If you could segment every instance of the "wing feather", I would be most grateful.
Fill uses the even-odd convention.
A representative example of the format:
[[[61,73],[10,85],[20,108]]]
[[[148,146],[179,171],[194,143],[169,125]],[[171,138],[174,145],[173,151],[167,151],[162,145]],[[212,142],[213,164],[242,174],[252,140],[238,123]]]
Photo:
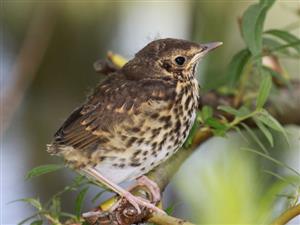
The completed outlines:
[[[92,95],[89,96],[85,104],[74,110],[58,131],[55,133],[53,143],[48,147],[48,151],[53,154],[58,154],[62,151],[64,146],[70,146],[81,151],[92,151],[100,144],[107,141],[107,135],[114,135],[114,127],[122,125],[126,121],[130,120],[133,115],[136,115],[146,110],[143,103],[148,102],[156,102],[155,106],[159,106],[161,102],[166,102],[163,100],[170,100],[175,97],[175,93],[176,83],[166,80],[151,79],[137,80],[129,80],[117,75],[113,75],[108,77],[106,80],[97,86]],[[154,108],[150,109],[158,111],[160,109]]]

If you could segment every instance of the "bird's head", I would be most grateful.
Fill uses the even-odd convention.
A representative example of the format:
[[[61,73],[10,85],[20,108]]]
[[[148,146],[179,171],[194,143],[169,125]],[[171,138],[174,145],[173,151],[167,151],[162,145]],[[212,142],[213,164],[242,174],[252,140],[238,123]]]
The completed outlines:
[[[148,68],[149,75],[153,76],[174,77],[177,79],[188,79],[193,78],[197,64],[207,53],[216,48],[222,45],[222,42],[215,42],[204,44],[200,44],[184,40],[168,38],[166,39],[159,39],[151,42],[142,49],[136,54],[134,59],[132,60],[131,64],[138,69],[140,66],[144,68]]]

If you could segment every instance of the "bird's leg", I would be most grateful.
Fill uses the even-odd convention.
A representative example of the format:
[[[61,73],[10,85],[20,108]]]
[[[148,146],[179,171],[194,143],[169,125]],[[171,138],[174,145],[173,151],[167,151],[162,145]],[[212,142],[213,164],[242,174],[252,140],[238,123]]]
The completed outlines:
[[[108,179],[96,170],[93,168],[86,168],[81,170],[83,170],[83,171],[97,180],[105,185],[113,191],[120,195],[122,197],[123,197],[128,200],[128,202],[134,206],[138,213],[139,215],[141,212],[140,207],[138,206],[143,206],[154,211],[162,213],[162,210],[158,208],[154,205],[148,202],[147,201],[133,195],[128,191],[119,186]]]
[[[130,188],[130,190],[133,189],[138,186],[143,186],[147,188],[150,192],[152,197],[152,201],[156,203],[160,201],[161,199],[161,192],[159,186],[153,181],[146,176],[145,177],[144,175],[138,178],[137,179],[137,184]]]
[[[137,211],[139,214],[141,211],[139,205],[135,199],[134,199],[135,197],[129,192],[123,189],[123,188],[112,182],[96,170],[93,168],[86,168],[82,170],[92,177],[102,183],[110,189],[121,196],[122,197],[126,198],[134,207]]]

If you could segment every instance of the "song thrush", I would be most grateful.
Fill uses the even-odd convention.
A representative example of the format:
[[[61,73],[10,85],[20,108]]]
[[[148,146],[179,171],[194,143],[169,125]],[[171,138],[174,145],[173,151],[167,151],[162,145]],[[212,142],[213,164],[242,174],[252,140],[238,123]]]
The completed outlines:
[[[96,88],[83,105],[74,110],[55,135],[52,144],[48,145],[48,152],[54,155],[62,156],[68,165],[101,182],[120,195],[124,197],[139,211],[139,206],[145,206],[158,211],[155,206],[133,195],[119,186],[118,183],[128,180],[136,179],[148,187],[157,201],[160,197],[160,191],[153,181],[142,176],[173,155],[183,144],[193,124],[199,102],[198,82],[195,76],[196,66],[200,59],[210,51],[221,45],[221,42],[217,42],[205,44],[199,44],[183,40],[167,38],[153,41],[138,52],[133,59],[126,63],[122,69],[111,74],[102,82]]]

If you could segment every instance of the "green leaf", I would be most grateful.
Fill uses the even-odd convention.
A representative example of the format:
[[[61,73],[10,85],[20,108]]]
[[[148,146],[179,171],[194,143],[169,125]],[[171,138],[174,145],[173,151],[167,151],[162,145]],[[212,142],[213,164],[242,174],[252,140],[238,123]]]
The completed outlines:
[[[265,37],[263,37],[263,46],[268,49],[270,50],[273,49],[277,49],[277,48],[282,46],[283,44],[283,42],[281,41],[276,40],[276,39]],[[279,51],[282,53],[282,54],[290,56],[291,54],[288,48],[285,48]]]
[[[247,151],[252,152],[265,158],[271,161],[277,165],[287,169],[294,173],[298,176],[300,176],[300,173],[286,164],[270,156],[263,153],[250,148],[242,148],[242,149]]]
[[[172,215],[174,213],[175,207],[178,205],[176,204],[173,203],[173,204],[165,209],[165,211],[167,214],[168,215]]]
[[[255,117],[253,118],[256,124],[260,130],[264,135],[267,139],[271,146],[272,148],[274,145],[273,137],[271,133],[268,129],[267,129],[263,123],[256,118]]]
[[[263,170],[264,172],[275,177],[280,180],[285,182],[295,187],[296,188],[298,188],[297,184],[296,184],[290,181],[292,180],[288,179],[285,179],[287,178],[283,177],[280,175],[271,171],[267,170]]]
[[[248,7],[248,8],[243,15],[242,22],[242,31],[243,37],[250,51],[253,56],[256,56],[260,54],[262,49],[262,37],[263,27],[267,11],[271,7],[275,0],[264,0],[259,3],[260,4],[255,4]]]
[[[218,129],[227,129],[227,126],[218,120],[219,119],[213,118],[209,118],[205,121],[205,125],[206,124],[213,128]]]
[[[86,195],[89,188],[90,187],[85,187],[87,188],[82,189],[79,193],[75,201],[75,213],[77,217],[78,221],[79,220],[81,216],[81,212],[83,204],[84,198],[85,200],[85,195]]]
[[[233,86],[236,84],[236,83],[240,78],[246,65],[249,60],[251,55],[248,49],[243,49],[234,55],[231,60],[227,69],[226,76],[228,79],[230,85]]]
[[[260,4],[261,4],[266,7],[269,8],[273,5],[276,0],[260,0]]]
[[[238,110],[237,113],[237,117],[244,117],[250,114],[251,112],[251,110],[245,106],[241,106]]]
[[[269,154],[268,151],[264,145],[256,135],[245,123],[241,123],[241,124],[243,127],[248,133],[252,138],[260,147],[264,152],[265,154]]]
[[[31,179],[31,178],[46,174],[52,172],[56,171],[63,168],[64,167],[63,165],[53,164],[47,164],[49,165],[44,165],[36,167],[29,171],[26,176],[26,179]]]
[[[28,203],[38,210],[39,211],[43,210],[42,209],[42,206],[39,200],[34,198],[21,198],[23,199],[18,199],[11,202],[11,203],[16,202],[24,202]]]
[[[60,213],[61,217],[65,217],[70,218],[75,220],[78,218],[74,215],[66,212],[62,212]]]
[[[256,118],[267,126],[283,134],[286,139],[287,143],[289,143],[287,134],[285,130],[279,122],[271,115],[265,110],[264,110],[256,116]]]
[[[205,124],[211,127],[212,129],[213,127],[213,133],[216,135],[220,136],[224,136],[226,132],[229,128],[230,127],[228,127],[224,124],[215,118],[208,118],[205,122]]]
[[[43,221],[41,220],[35,220],[37,221],[33,221],[33,222],[29,224],[32,225],[42,225],[43,223]]]
[[[287,43],[295,43],[299,42],[299,44],[297,44],[290,47],[294,48],[299,54],[300,52],[300,39],[296,36],[286,31],[274,29],[264,32],[267,34],[271,35],[280,39],[286,42]]]
[[[106,192],[106,190],[103,190],[99,192],[92,198],[94,199],[90,200],[93,202],[91,203],[95,203],[97,199],[101,197],[102,194]]]
[[[17,225],[22,225],[29,221],[30,220],[40,215],[38,214],[40,213],[35,213],[37,214],[33,214],[32,216],[26,218],[18,223]]]
[[[213,109],[209,106],[204,106],[201,111],[201,115],[204,121],[213,116]]]
[[[238,110],[230,106],[224,105],[220,105],[222,106],[218,106],[218,110],[221,110],[230,114],[238,116],[237,115],[239,114]]]
[[[239,127],[235,126],[234,128],[242,138],[247,144],[250,144],[248,140]]]
[[[263,108],[264,105],[268,98],[270,91],[272,87],[272,81],[271,76],[268,75],[270,74],[264,74],[264,76],[260,86],[258,95],[256,104],[256,108],[259,109]]]
[[[51,203],[50,209],[51,213],[54,216],[52,217],[59,218],[61,210],[61,205],[60,198],[57,196],[56,196],[52,198]]]

